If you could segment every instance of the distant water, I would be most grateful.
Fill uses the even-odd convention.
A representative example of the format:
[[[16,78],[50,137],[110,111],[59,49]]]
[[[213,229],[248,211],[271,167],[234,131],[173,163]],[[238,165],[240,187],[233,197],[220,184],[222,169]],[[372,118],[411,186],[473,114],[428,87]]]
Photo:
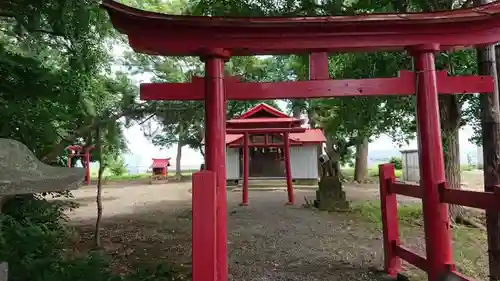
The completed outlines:
[[[368,165],[371,166],[377,165],[382,163],[386,163],[393,157],[401,157],[400,151],[395,149],[389,150],[373,150],[369,151],[368,158]],[[468,149],[462,148],[460,155],[460,160],[461,164],[469,164],[477,165],[477,152],[476,148]]]
[[[368,156],[368,166],[372,167],[379,164],[389,162],[392,157],[401,157],[400,151],[396,149],[389,149],[387,150],[370,150]],[[149,163],[142,161],[142,157],[139,155],[129,155],[124,156],[126,166],[129,174],[139,174],[146,173],[149,168]],[[471,149],[462,149],[460,154],[460,158],[461,164],[477,164],[477,151],[475,147]],[[196,170],[200,168],[200,164],[182,165],[181,168],[183,170]],[[91,164],[92,169],[97,169],[98,165],[96,162]],[[168,169],[175,170],[174,165]]]

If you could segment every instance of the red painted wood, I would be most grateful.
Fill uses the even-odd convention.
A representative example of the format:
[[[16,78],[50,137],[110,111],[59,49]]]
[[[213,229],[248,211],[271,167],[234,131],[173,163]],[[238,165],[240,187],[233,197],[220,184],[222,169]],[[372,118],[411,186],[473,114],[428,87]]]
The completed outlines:
[[[395,175],[394,166],[391,164],[379,165],[379,177],[381,208],[381,212],[383,231],[384,259],[384,270],[389,276],[396,277],[401,269],[401,262],[396,252],[396,246],[400,245],[397,206],[397,201],[396,194],[390,192],[390,186],[395,182]]]
[[[239,116],[238,119],[247,119],[259,112],[264,111],[276,117],[277,118],[290,118],[290,116],[289,116],[277,109],[271,106],[264,103],[260,103],[262,104],[257,105],[250,109],[246,112]],[[237,83],[241,81],[235,78],[232,78],[232,80],[225,80],[233,83]],[[203,77],[197,77],[197,79],[199,79],[203,80]]]
[[[417,103],[417,125],[419,152],[420,184],[423,188],[423,210],[427,260],[429,266],[427,272],[429,281],[438,281],[440,276],[453,264],[451,241],[450,226],[448,215],[448,204],[441,203],[439,185],[446,181],[445,176],[443,150],[441,140],[440,118],[439,111],[437,81],[435,70],[435,62],[434,58],[435,46],[424,46],[415,51],[414,58],[418,84]]]
[[[428,267],[426,259],[418,254],[413,252],[410,250],[402,246],[396,245],[394,245],[396,255],[400,257],[400,258],[417,267],[427,272],[428,268]]]
[[[448,280],[459,281],[477,281],[476,279],[469,277],[466,276],[460,273],[454,271],[450,273],[450,276],[453,276],[458,279],[450,279]]]
[[[481,192],[465,190],[460,190],[452,189],[441,187],[441,202],[450,204],[454,204],[486,210],[500,210],[500,193],[485,192]]]
[[[223,80],[224,76],[223,57],[209,57],[205,60],[206,84],[206,91],[205,110],[206,114],[205,125],[205,161],[206,169],[215,172],[217,179],[217,217],[216,221],[217,229],[217,281],[227,281],[227,228],[226,224],[227,220],[226,179],[225,154],[225,134],[226,114],[224,88]]]
[[[309,56],[309,80],[328,80],[329,78],[328,59],[328,53],[326,52],[318,52],[316,53],[311,53]]]
[[[213,171],[204,170],[193,174],[192,179],[192,244],[193,281],[216,281],[217,264],[216,259],[216,208],[217,204],[216,191],[217,186],[216,181],[216,175]]]
[[[423,188],[417,184],[406,184],[397,182],[393,182],[389,187],[391,193],[417,198],[422,198],[423,196]]]
[[[328,80],[254,83],[256,82],[239,82],[233,79],[225,83],[227,100],[251,100],[282,99],[289,98],[293,99],[314,98],[322,98],[342,96],[379,96],[412,95],[416,92],[414,73],[407,71],[401,71],[399,77],[387,78]],[[141,84],[141,99],[146,100],[204,100],[204,84],[202,79],[196,79],[189,83],[147,83]],[[438,87],[440,94],[484,93],[493,92],[494,85],[492,76],[448,76],[444,71],[438,71]]]
[[[302,133],[306,131],[307,130],[306,128],[298,127],[294,127],[292,128],[264,128],[234,129],[226,129],[226,133],[229,134],[243,134],[247,133],[252,134],[275,134],[288,132],[289,133]]]
[[[292,177],[291,163],[290,154],[290,139],[289,134],[290,133],[287,132],[283,133],[284,145],[284,152],[285,170],[287,186],[288,200],[287,204],[292,205],[295,203],[294,196]]]
[[[94,145],[83,147],[85,146],[77,145],[70,145],[65,148],[68,152],[67,166],[71,168],[71,159],[74,157],[83,157],[82,164],[84,166],[85,170],[85,176],[84,181],[86,185],[90,185],[91,183],[91,174],[90,169],[91,155],[91,151],[96,148],[95,147]]]
[[[244,206],[248,206],[249,178],[249,134],[245,133],[243,138],[244,142],[243,147],[243,186],[242,197],[242,201],[241,205]]]
[[[469,9],[428,13],[386,14],[378,14],[351,16],[305,17],[288,18],[284,17],[251,18],[237,17],[209,17],[175,16],[143,11],[128,7],[111,0],[104,0],[103,5],[107,10],[114,26],[121,32],[128,35],[130,45],[138,52],[162,55],[203,55],[207,49],[218,48],[229,50],[233,55],[278,54],[322,51],[327,52],[352,51],[402,50],[410,46],[415,45],[435,43],[445,48],[452,46],[468,46],[482,44],[493,44],[500,40],[500,3],[494,3]]]

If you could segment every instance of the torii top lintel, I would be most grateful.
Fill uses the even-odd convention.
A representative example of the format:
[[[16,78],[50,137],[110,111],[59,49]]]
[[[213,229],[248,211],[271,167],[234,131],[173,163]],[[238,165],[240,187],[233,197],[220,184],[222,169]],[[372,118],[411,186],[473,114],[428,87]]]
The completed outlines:
[[[300,53],[323,51],[334,52],[401,50],[412,46],[434,44],[444,49],[477,45],[492,44],[500,41],[500,1],[472,8],[426,13],[384,14],[373,14],[350,16],[304,17],[214,17],[170,15],[139,10],[111,0],[103,0],[103,6],[108,12],[114,26],[121,32],[128,35],[129,42],[136,52],[170,56],[194,56],[203,55],[207,50],[224,49],[234,55],[281,54]]]

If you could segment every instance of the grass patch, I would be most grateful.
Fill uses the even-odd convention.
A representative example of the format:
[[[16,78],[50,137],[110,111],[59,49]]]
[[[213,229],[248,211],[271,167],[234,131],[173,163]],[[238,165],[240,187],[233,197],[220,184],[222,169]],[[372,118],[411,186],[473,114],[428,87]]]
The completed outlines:
[[[105,174],[105,179],[108,181],[125,181],[144,180],[149,179],[151,175],[151,173],[142,173],[140,174],[132,174],[134,175],[127,174],[119,175]],[[199,171],[197,170],[185,170],[181,172],[181,173],[183,177],[191,177],[193,173]],[[169,171],[168,174],[169,178],[175,176],[175,171]],[[93,180],[97,180],[97,175],[91,175],[91,179]]]
[[[354,178],[354,168],[350,168],[348,167],[342,169],[342,172],[346,177],[351,179]],[[369,168],[368,173],[369,178],[378,178],[379,174],[379,172],[378,167],[371,167],[373,168]],[[400,178],[402,175],[402,170],[395,170],[395,174],[396,178]]]
[[[479,229],[459,225],[452,228],[454,258],[458,271],[466,275],[479,280],[486,280],[488,275],[487,246],[487,239],[486,232]],[[423,229],[423,219],[421,203],[400,203],[398,209],[398,216],[400,235],[403,244],[410,248],[419,249],[425,249],[425,243]],[[372,201],[370,202],[352,202],[352,211],[362,219],[373,224],[374,229],[381,231],[382,227],[380,204],[379,202]],[[425,275],[421,270],[411,269],[403,273],[408,276],[412,280],[425,280]]]
[[[381,209],[380,202],[370,201],[365,201],[363,202],[352,202],[352,208],[353,212],[357,213],[364,219],[375,224],[380,230],[382,227]],[[406,203],[404,204],[399,204],[398,211],[398,217],[399,221],[404,223],[408,225],[417,225],[421,224],[422,218],[422,211],[421,204],[417,203]]]

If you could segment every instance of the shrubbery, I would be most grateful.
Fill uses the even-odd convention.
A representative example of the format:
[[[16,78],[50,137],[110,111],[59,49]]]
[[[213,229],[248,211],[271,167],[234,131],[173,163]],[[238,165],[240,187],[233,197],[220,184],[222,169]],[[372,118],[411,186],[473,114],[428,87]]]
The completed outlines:
[[[170,280],[186,280],[186,276],[179,274],[166,265],[161,265],[156,268],[141,268],[129,275],[122,277],[111,272],[107,258],[104,254],[97,252],[91,252],[83,256],[75,257],[72,252],[67,250],[72,230],[65,225],[65,219],[64,210],[73,206],[59,202],[50,202],[44,199],[33,196],[21,196],[4,203],[3,212],[0,216],[0,261],[7,261],[9,265],[9,281],[109,281]]]
[[[398,170],[402,170],[403,168],[403,166],[402,159],[398,157],[392,157],[389,162],[393,164],[395,169]]]

